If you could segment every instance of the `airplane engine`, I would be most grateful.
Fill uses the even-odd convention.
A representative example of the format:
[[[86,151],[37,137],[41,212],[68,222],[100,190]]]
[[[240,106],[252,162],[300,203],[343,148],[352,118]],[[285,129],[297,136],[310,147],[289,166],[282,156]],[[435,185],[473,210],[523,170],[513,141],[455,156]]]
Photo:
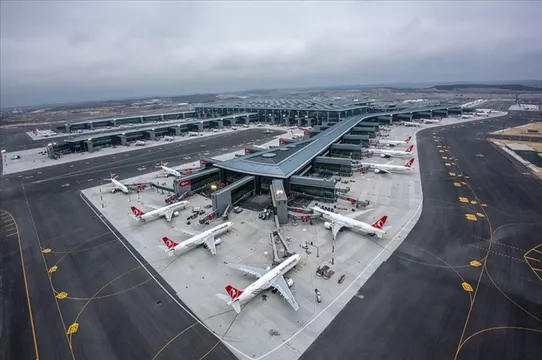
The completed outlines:
[[[380,170],[376,168],[374,169],[374,173],[379,174],[380,172]]]
[[[179,215],[179,211],[175,211],[174,213],[173,211],[173,216],[175,216],[175,217]]]
[[[215,239],[214,243],[216,244],[214,245],[218,245],[221,244],[222,240],[221,238],[217,238],[218,239]]]
[[[389,158],[392,156],[385,154],[381,154],[381,157],[384,158]]]
[[[324,227],[329,230],[331,230],[332,226],[331,222],[324,222]]]
[[[288,279],[285,279],[288,286],[288,287],[292,287],[294,283],[294,280],[290,278],[286,278]]]
[[[117,189],[115,189],[117,188],[113,189],[112,188],[111,193],[116,193]]]

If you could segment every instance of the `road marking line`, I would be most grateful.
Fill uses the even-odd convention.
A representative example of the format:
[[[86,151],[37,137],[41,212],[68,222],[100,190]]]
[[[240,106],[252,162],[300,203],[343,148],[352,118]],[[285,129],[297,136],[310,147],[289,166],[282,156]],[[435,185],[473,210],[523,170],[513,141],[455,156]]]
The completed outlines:
[[[18,234],[17,230],[16,232],[12,233],[6,235],[6,237],[8,237]]]
[[[537,262],[541,262],[539,261],[541,260],[533,258],[525,256],[524,257],[525,259],[532,260]]]
[[[541,254],[542,254],[542,252],[538,250],[535,248],[532,249],[532,250]]]
[[[514,260],[524,263],[526,263],[526,261],[525,260],[514,257],[501,253],[497,252],[493,250],[483,248],[472,244],[467,244],[470,246],[487,252],[504,257]]]

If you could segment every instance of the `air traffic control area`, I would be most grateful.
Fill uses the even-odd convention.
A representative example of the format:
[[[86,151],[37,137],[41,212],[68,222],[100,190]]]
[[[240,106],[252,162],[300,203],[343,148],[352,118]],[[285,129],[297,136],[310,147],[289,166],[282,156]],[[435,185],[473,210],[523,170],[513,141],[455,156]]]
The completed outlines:
[[[283,189],[286,198],[295,195],[324,202],[332,202],[340,198],[351,201],[354,206],[358,205],[358,200],[346,197],[344,189],[338,187],[332,176],[351,176],[358,168],[353,160],[362,158],[370,140],[376,136],[381,125],[388,125],[395,122],[438,116],[460,115],[473,109],[462,108],[434,107],[420,109],[416,111],[401,111],[355,115],[334,123],[327,121],[305,132],[305,138],[299,141],[288,139],[281,139],[278,147],[267,149],[247,147],[244,155],[227,161],[220,161],[212,159],[202,159],[201,163],[205,170],[176,180],[174,184],[176,193],[181,196],[186,193],[196,191],[212,184],[222,184],[211,194],[213,209],[220,215],[226,213],[234,206],[247,197],[264,194],[276,195],[271,191],[272,187]],[[281,209],[275,209],[275,214],[284,213]],[[281,203],[274,199],[273,204]],[[294,215],[302,218],[302,214]]]

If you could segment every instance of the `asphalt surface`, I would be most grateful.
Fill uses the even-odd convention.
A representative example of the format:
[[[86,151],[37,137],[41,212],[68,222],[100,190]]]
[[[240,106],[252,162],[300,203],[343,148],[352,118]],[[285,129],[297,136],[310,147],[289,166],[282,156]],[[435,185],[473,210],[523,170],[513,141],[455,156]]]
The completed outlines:
[[[542,269],[542,254],[530,249],[542,250],[542,183],[529,173],[527,169],[487,142],[484,134],[497,128],[518,126],[527,122],[534,115],[514,113],[503,118],[477,121],[458,126],[435,128],[421,131],[417,136],[424,200],[421,218],[404,242],[376,272],[303,355],[302,359],[538,359],[542,351]],[[478,214],[477,221],[468,221],[465,214]],[[460,202],[459,197],[468,198],[468,203]],[[441,154],[437,145],[446,147]],[[442,130],[433,136],[435,129]]]
[[[170,288],[149,266],[142,266],[129,251],[129,243],[100,220],[80,196],[80,190],[96,185],[113,170],[121,179],[156,171],[154,165],[161,160],[168,161],[171,167],[196,160],[202,152],[207,151],[213,156],[241,149],[239,145],[254,141],[262,144],[264,138],[277,135],[277,131],[265,135],[263,130],[255,129],[198,139],[109,156],[101,157],[34,170],[1,178],[2,209],[8,213],[1,212],[0,277],[2,315],[0,325],[0,359],[35,359],[37,350],[40,359],[201,359],[236,359],[234,355],[211,334],[178,305],[183,303],[178,299],[170,297],[161,287]],[[67,329],[74,323],[80,324],[76,333],[67,336]],[[28,292],[32,313],[30,317],[26,288]],[[24,257],[22,261],[19,245]]]

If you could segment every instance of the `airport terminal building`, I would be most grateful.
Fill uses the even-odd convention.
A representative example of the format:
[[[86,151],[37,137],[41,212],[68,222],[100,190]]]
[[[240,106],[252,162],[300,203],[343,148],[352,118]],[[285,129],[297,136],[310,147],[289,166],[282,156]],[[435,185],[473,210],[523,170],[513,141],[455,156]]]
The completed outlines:
[[[220,161],[213,159],[201,159],[202,171],[178,179],[175,183],[175,192],[179,195],[201,190],[210,184],[222,184],[212,195],[213,207],[220,215],[246,198],[262,194],[270,194],[274,203],[279,200],[274,198],[283,193],[286,196],[299,195],[325,202],[331,202],[342,196],[354,204],[358,201],[346,197],[330,175],[349,176],[356,170],[354,160],[361,159],[371,139],[376,137],[381,125],[389,125],[397,121],[411,120],[436,116],[460,115],[470,109],[444,106],[383,112],[369,112],[367,105],[361,105],[355,109],[340,109],[327,120],[328,110],[317,113],[307,110],[298,117],[296,112],[293,119],[298,121],[295,126],[307,126],[304,131],[304,138],[300,140],[281,139],[278,147],[267,149],[246,146],[244,156],[225,161]],[[263,116],[269,122],[284,121],[285,110],[267,109],[257,116]],[[233,111],[234,107],[221,106],[220,108],[205,108],[212,112],[225,111],[224,115]],[[239,110],[253,113],[260,110],[246,106]],[[280,194],[271,189],[282,189]],[[288,126],[292,123],[281,123]]]

